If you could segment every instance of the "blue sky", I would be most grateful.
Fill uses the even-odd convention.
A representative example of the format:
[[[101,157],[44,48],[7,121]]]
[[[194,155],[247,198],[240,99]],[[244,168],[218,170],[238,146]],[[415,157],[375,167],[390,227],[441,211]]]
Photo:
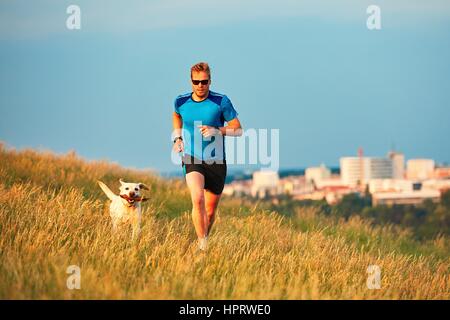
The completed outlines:
[[[393,145],[408,158],[428,157],[440,162],[450,162],[450,78],[450,3],[446,1],[360,1],[354,0],[332,1],[180,1],[7,1],[0,2],[0,140],[18,148],[29,147],[52,150],[61,153],[74,149],[86,159],[107,159],[129,167],[148,168],[165,171],[178,170],[170,158],[171,115],[175,96],[190,91],[189,67],[199,61],[208,61],[212,68],[212,90],[227,94],[237,110],[244,128],[280,129],[280,167],[305,167],[324,163],[330,166],[338,165],[340,156],[356,155],[357,147],[363,147],[366,155],[383,156]],[[381,7],[382,30],[370,32],[366,27],[366,7],[375,3]],[[71,31],[66,28],[66,7],[75,3],[81,7],[81,30]]]

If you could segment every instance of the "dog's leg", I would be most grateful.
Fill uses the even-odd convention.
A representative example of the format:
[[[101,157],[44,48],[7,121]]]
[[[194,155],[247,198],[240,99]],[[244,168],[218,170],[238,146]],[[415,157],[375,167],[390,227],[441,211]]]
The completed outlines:
[[[133,239],[137,239],[138,238],[140,234],[141,214],[141,207],[137,208],[137,211],[132,222],[132,229],[133,227],[132,237]]]
[[[140,224],[141,223],[137,222],[133,224],[132,235],[132,239],[135,240],[139,237],[140,233]]]
[[[112,233],[115,234],[117,233],[117,228],[118,230],[117,226],[117,222],[116,220],[112,220]]]

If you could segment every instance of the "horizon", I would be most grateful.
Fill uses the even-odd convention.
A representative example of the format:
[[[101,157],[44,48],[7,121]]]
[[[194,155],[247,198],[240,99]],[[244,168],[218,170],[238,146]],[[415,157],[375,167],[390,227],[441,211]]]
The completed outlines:
[[[27,146],[20,148],[10,145],[8,142],[0,140],[0,146],[2,146],[8,151],[17,151],[19,152],[30,149],[37,152],[49,152],[57,156],[62,156],[72,152],[74,152],[76,156],[83,160],[88,162],[105,161],[115,164],[127,169],[147,171],[151,171],[163,177],[181,176],[183,174],[181,170],[176,169],[163,171],[152,168],[141,168],[130,166],[126,166],[116,161],[112,161],[106,158],[100,158],[96,159],[88,158],[77,152],[77,150],[72,149],[65,152],[59,152],[46,148],[39,148],[27,147]],[[231,165],[228,169],[229,173],[238,174],[249,174],[262,169],[259,167],[244,167],[236,165]],[[321,166],[322,162],[313,166],[301,166],[301,165],[293,167],[281,167],[276,171],[279,173],[287,171],[303,171],[308,168]],[[405,167],[408,160],[429,159],[435,161],[435,167],[444,167],[449,166],[449,162],[438,162],[431,158],[405,158]],[[329,165],[325,164],[325,167],[332,170],[340,170],[340,164],[334,165]],[[364,157],[369,157],[382,158],[382,156],[370,156],[364,155]],[[354,157],[352,156],[341,156],[344,157]],[[396,152],[402,152],[397,150],[396,150]]]

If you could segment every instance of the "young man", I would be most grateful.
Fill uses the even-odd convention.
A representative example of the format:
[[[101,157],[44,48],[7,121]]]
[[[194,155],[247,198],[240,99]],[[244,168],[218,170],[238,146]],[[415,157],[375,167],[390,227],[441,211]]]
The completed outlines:
[[[243,133],[236,111],[227,96],[209,90],[211,82],[210,68],[206,62],[200,62],[191,67],[191,78],[192,92],[179,96],[175,99],[173,116],[174,152],[184,152],[182,164],[187,184],[190,191],[192,203],[192,217],[201,250],[206,250],[208,236],[214,221],[215,214],[224,186],[227,169],[226,165],[224,135],[239,136]],[[227,126],[223,125],[227,121]]]

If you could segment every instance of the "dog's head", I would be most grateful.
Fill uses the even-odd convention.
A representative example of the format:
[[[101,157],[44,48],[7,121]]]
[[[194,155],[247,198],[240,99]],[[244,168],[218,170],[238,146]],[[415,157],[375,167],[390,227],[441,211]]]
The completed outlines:
[[[129,202],[139,201],[143,201],[142,190],[149,190],[149,189],[145,184],[141,183],[129,183],[125,182],[121,179],[119,180],[121,185],[119,189],[120,191],[120,196],[125,199]]]

